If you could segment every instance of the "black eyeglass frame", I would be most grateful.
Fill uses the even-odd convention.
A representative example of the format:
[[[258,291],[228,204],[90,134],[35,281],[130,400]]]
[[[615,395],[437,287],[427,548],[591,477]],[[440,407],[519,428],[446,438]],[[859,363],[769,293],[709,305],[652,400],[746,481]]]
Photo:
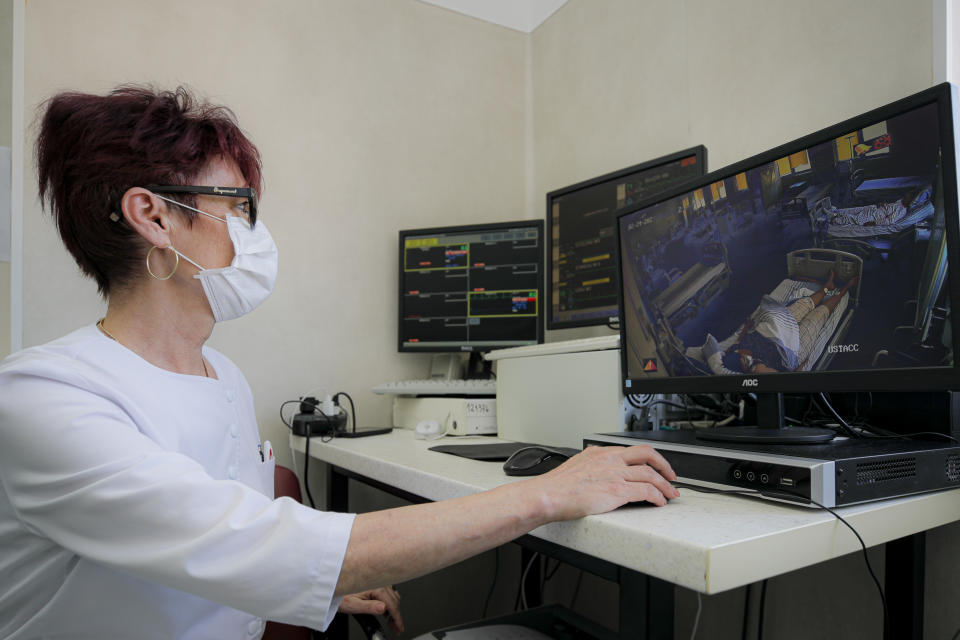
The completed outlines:
[[[179,194],[208,195],[239,198],[246,198],[249,204],[249,218],[251,227],[256,223],[257,213],[257,190],[249,186],[244,188],[236,187],[200,186],[190,185],[148,185],[144,188],[156,193]]]

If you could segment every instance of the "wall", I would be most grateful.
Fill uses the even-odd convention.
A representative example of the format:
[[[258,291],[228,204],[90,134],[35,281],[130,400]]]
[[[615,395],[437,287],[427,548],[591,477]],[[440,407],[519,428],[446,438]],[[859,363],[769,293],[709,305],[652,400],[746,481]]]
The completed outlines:
[[[785,2],[687,0],[675,2],[644,2],[571,0],[532,34],[531,54],[534,215],[543,216],[545,192],[696,144],[707,145],[709,169],[715,169],[933,85],[933,6],[929,0],[872,0]],[[765,634],[780,639],[820,637],[865,639],[880,637],[879,599],[859,553],[768,581]],[[950,570],[960,549],[960,525],[952,525],[929,532],[925,626],[928,637],[951,637],[960,625],[960,616],[952,605],[960,594],[960,582]],[[698,638],[739,639],[747,590],[741,589],[703,598]],[[598,579],[586,576],[581,587],[576,609],[600,621],[616,620],[615,594]],[[698,604],[695,592],[677,589],[676,638],[689,638]],[[569,603],[578,572],[561,570],[548,588],[547,597]],[[605,327],[547,332],[549,341],[610,333]],[[755,635],[759,589],[750,594],[749,638]],[[873,548],[869,556],[882,581],[883,553]]]
[[[211,342],[241,365],[254,389],[262,431],[277,444],[287,440],[276,414],[281,401],[320,387],[347,390],[358,401],[361,425],[389,421],[389,402],[368,392],[378,382],[424,375],[426,357],[395,354],[395,235],[399,228],[543,216],[543,194],[555,188],[695,144],[706,144],[713,169],[932,84],[931,8],[928,1],[768,2],[572,0],[529,37],[410,0],[169,1],[161,4],[102,0],[30,0],[26,16],[26,103],[28,124],[38,103],[58,89],[104,91],[121,82],[186,83],[233,108],[265,156],[267,185],[262,212],[281,249],[281,276],[275,295],[248,318],[218,327]],[[767,634],[776,638],[876,636],[878,603],[860,556],[854,555],[771,580],[767,597]],[[103,310],[92,284],[80,278],[35,199],[36,188],[28,171],[24,242],[24,345],[38,344],[98,318]],[[475,605],[493,580],[493,552],[444,572],[403,585],[408,630],[416,633],[478,615]],[[960,552],[959,529],[952,525],[928,535],[927,629],[930,637],[950,637],[960,622],[951,603],[960,595],[951,561]],[[704,598],[700,637],[739,638],[744,589]],[[588,575],[578,591],[576,610],[608,624],[616,619],[615,588]],[[500,575],[489,612],[509,611],[517,583],[515,550],[510,547],[500,557]],[[690,591],[678,590],[677,638],[689,636],[698,600]],[[547,586],[547,597],[569,603],[579,574],[563,567]],[[399,504],[369,489],[350,506],[363,510]],[[322,492],[321,474],[311,469],[316,494]],[[578,337],[576,332],[554,332],[550,340]],[[751,632],[759,597],[753,590]],[[280,462],[289,462],[289,453],[279,444]],[[873,551],[870,558],[882,569],[882,557]]]
[[[357,403],[361,426],[390,424],[390,399],[370,393],[372,386],[389,380],[426,377],[429,356],[396,353],[396,288],[397,230],[404,228],[497,221],[523,217],[524,171],[524,35],[411,0],[290,0],[279,4],[257,0],[197,2],[132,3],[121,0],[87,0],[81,3],[35,0],[26,7],[26,107],[28,127],[40,102],[60,89],[103,92],[123,82],[153,83],[164,88],[185,82],[215,101],[230,105],[264,156],[266,186],[260,211],[280,247],[280,278],[273,296],[248,318],[217,326],[210,344],[228,354],[244,371],[254,389],[261,431],[278,446],[280,462],[289,463],[286,430],[277,418],[280,402],[315,390],[347,391]],[[36,200],[35,174],[28,172],[24,221],[24,346],[39,344],[99,318],[104,310],[91,281],[83,280]]]
[[[0,147],[11,147],[12,135],[12,82],[13,46],[12,40],[13,26],[13,2],[18,0],[0,0]],[[0,261],[0,360],[10,352],[11,286],[11,263]]]
[[[709,169],[715,169],[932,85],[931,3],[927,0],[846,1],[814,0],[805,3],[691,0],[679,2],[570,1],[532,34],[533,190],[537,197],[534,215],[543,216],[545,192],[700,143],[707,145]],[[550,332],[550,340],[609,333],[604,327]]]

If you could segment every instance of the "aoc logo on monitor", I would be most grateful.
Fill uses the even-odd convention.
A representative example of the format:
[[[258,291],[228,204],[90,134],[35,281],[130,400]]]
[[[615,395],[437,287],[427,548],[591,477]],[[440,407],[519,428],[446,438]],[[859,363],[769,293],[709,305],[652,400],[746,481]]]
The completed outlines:
[[[742,382],[742,387],[759,387],[759,381],[756,377],[751,379],[744,379]]]

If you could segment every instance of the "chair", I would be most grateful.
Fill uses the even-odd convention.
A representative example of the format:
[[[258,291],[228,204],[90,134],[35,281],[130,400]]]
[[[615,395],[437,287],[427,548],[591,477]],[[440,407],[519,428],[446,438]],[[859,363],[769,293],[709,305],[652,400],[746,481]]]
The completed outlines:
[[[301,492],[298,478],[291,469],[276,464],[274,473],[275,497],[289,497],[301,503]],[[262,640],[310,640],[313,632],[308,628],[271,621],[267,621]]]
[[[271,621],[267,621],[262,640],[321,640],[327,637],[324,633],[305,627]],[[275,486],[275,498],[288,497],[302,503],[299,479],[291,469],[275,464],[274,480]],[[380,631],[379,623],[374,616],[363,614],[353,614],[351,616],[356,620],[368,640]]]

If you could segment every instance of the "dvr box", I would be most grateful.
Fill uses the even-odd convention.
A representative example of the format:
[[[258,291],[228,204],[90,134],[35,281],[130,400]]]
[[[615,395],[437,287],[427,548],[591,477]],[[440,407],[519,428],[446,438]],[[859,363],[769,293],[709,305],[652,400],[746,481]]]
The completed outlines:
[[[681,481],[710,488],[753,490],[761,497],[813,506],[835,507],[950,488],[960,487],[960,446],[933,441],[837,438],[825,444],[748,445],[700,440],[693,431],[654,431],[596,434],[584,439],[584,445],[649,445],[661,453],[671,465]]]

